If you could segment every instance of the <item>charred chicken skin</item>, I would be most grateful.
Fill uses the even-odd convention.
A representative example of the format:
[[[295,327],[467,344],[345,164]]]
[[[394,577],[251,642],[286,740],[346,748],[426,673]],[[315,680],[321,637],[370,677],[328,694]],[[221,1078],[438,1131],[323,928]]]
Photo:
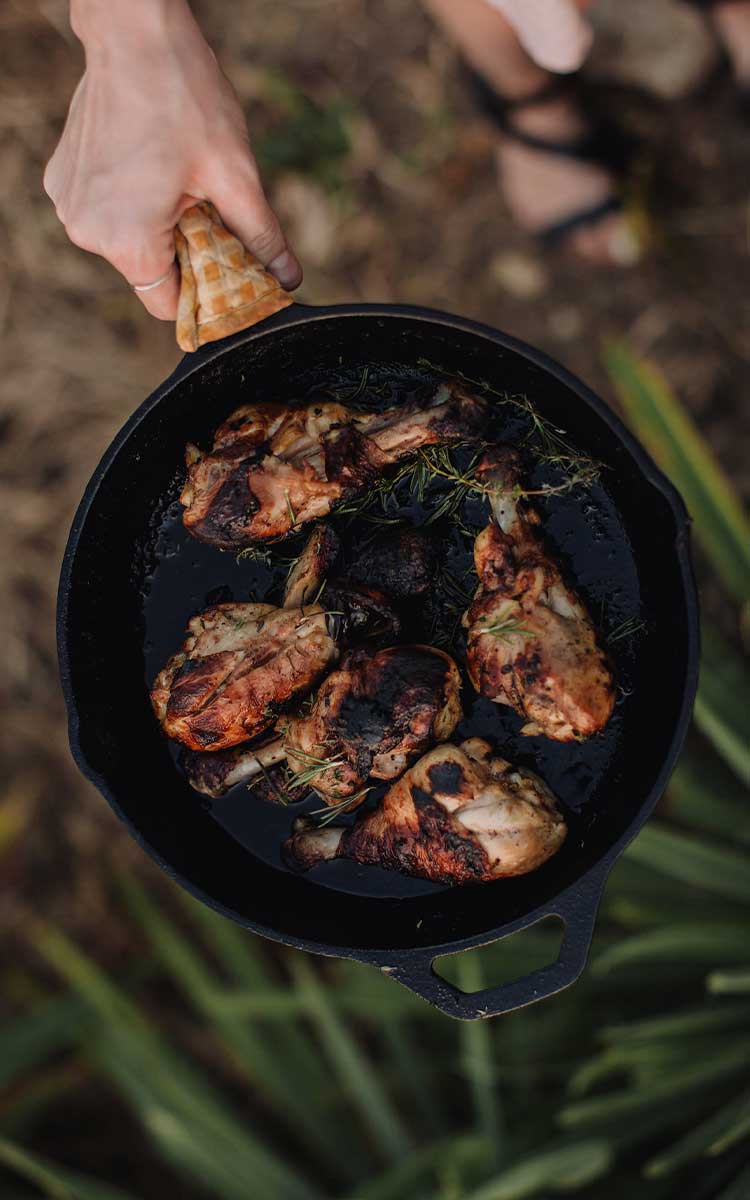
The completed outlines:
[[[188,477],[181,495],[184,525],[195,537],[225,549],[236,549],[257,542],[280,538],[309,521],[324,517],[337,502],[374,483],[384,469],[424,446],[460,440],[482,429],[487,404],[455,384],[441,384],[429,402],[405,404],[379,413],[358,412],[328,401],[291,410],[277,404],[261,403],[241,407],[217,430],[212,451],[204,456],[194,445],[187,448]]]
[[[236,751],[222,755],[204,754],[192,756],[185,765],[193,788],[214,797],[240,782],[249,780],[286,757],[292,779],[309,776],[309,787],[332,805],[352,796],[354,808],[362,800],[362,789],[368,777],[383,780],[395,779],[417,755],[451,735],[462,715],[459,693],[461,677],[453,660],[441,650],[422,646],[396,646],[373,653],[362,648],[350,652],[319,688],[309,712],[279,722],[281,737],[263,747]]]
[[[293,701],[303,699],[337,657],[336,644],[329,632],[326,614],[318,604],[301,609],[279,609],[265,603],[227,603],[211,607],[189,621],[186,640],[155,679],[151,694],[152,707],[166,734],[194,750],[221,750],[238,744],[272,726],[280,715]]]
[[[446,884],[482,882],[524,874],[541,866],[562,846],[567,827],[553,795],[539,777],[492,755],[491,746],[477,737],[457,746],[446,743],[429,751],[390,787],[379,806],[347,828],[313,828],[301,817],[291,838],[285,843],[284,852],[289,863],[304,871],[325,860],[345,858]]]
[[[527,719],[522,732],[529,735],[541,734],[558,741],[581,740],[604,728],[614,706],[615,688],[607,657],[597,643],[593,622],[578,595],[566,586],[540,535],[540,517],[528,503],[518,498],[519,460],[513,449],[501,448],[486,456],[478,471],[487,488],[494,519],[477,537],[474,549],[475,566],[480,581],[477,593],[464,618],[468,641],[467,666],[472,684],[483,697],[509,706]]]

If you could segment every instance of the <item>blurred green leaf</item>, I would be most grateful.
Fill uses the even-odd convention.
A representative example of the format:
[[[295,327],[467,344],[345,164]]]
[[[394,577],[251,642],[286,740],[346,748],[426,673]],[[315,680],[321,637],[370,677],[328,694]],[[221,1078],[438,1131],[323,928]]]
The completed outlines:
[[[332,1145],[328,1137],[330,1117],[326,1116],[320,1102],[327,1082],[322,1067],[310,1078],[302,1069],[303,1064],[289,1059],[274,1030],[255,1029],[247,1019],[239,1018],[222,1005],[223,994],[222,981],[200,956],[164,912],[135,880],[120,875],[119,882],[131,910],[172,976],[197,1011],[202,1014],[230,1057],[243,1069],[278,1115],[289,1124],[293,1132],[303,1137],[314,1156],[320,1157],[338,1176],[350,1158],[349,1146],[345,1138],[343,1149]]]
[[[689,1093],[696,1093],[703,1100],[710,1088],[738,1075],[745,1075],[750,1064],[750,1041],[733,1044],[722,1054],[713,1054],[708,1062],[680,1068],[676,1067],[665,1073],[662,1078],[650,1079],[648,1084],[613,1092],[564,1105],[559,1115],[560,1123],[569,1128],[611,1126],[612,1121],[618,1122],[644,1111],[663,1106],[668,1101],[674,1101],[679,1105],[684,1104]]]
[[[60,933],[47,927],[37,927],[33,940],[39,952],[68,980],[102,1021],[102,1030],[91,1051],[126,1097],[166,1159],[189,1179],[195,1178],[225,1200],[247,1200],[247,1181],[252,1179],[259,1190],[282,1200],[312,1200],[316,1190],[300,1177],[249,1128],[241,1124],[197,1068],[185,1061],[148,1023],[136,1007],[102,972]]]
[[[613,1154],[609,1143],[600,1139],[592,1139],[540,1152],[511,1166],[467,1196],[465,1200],[524,1200],[537,1194],[544,1189],[550,1189],[555,1192],[571,1192],[586,1186],[602,1176],[612,1164]]]
[[[652,821],[640,833],[628,849],[627,854],[633,861],[646,865],[670,877],[681,880],[689,884],[747,904],[750,904],[750,855],[706,841],[691,834],[671,829]]]
[[[459,1032],[463,1070],[472,1100],[477,1131],[487,1143],[495,1148],[494,1163],[498,1163],[501,1159],[506,1139],[505,1123],[501,1108],[500,1093],[497,1083],[489,1026],[485,1021],[462,1022]],[[468,952],[458,957],[458,985],[463,992],[476,993],[486,986],[480,958],[476,952]]]
[[[693,751],[684,752],[669,784],[669,816],[681,823],[722,838],[730,844],[739,842],[750,847],[750,800],[746,789],[742,788],[733,774],[712,756],[700,756]]]
[[[750,1193],[750,1165],[741,1169],[731,1184],[715,1196],[712,1200],[746,1200]]]
[[[0,1137],[0,1163],[35,1185],[52,1200],[134,1200],[132,1194],[112,1185],[83,1176],[60,1166]]]
[[[737,1127],[738,1120],[743,1121],[750,1128],[750,1094],[746,1093],[732,1100],[671,1145],[668,1149],[649,1159],[644,1168],[645,1174],[650,1177],[657,1177],[667,1175],[704,1154],[711,1153],[718,1142]]]
[[[30,1011],[0,1027],[0,1087],[7,1087],[17,1076],[30,1071],[56,1054],[75,1045],[85,1024],[91,1020],[89,1011],[80,998],[72,994],[65,994],[42,1002]]]
[[[750,1004],[717,1002],[713,1006],[689,1010],[616,1025],[603,1026],[599,1033],[599,1039],[607,1043],[677,1038],[685,1045],[684,1040],[692,1036],[750,1026]]]
[[[750,525],[732,488],[717,461],[692,422],[674,396],[662,375],[653,365],[636,358],[622,341],[608,340],[604,349],[604,361],[631,426],[652,455],[683,495],[704,551],[735,598],[743,602],[750,594]]]
[[[340,96],[321,104],[297,87],[283,73],[267,70],[263,76],[263,92],[274,108],[273,128],[255,137],[253,147],[256,158],[263,174],[281,170],[293,170],[313,178],[330,191],[338,190],[343,184],[341,166],[350,153],[351,145],[348,124],[354,111],[353,103],[346,97]]]
[[[394,1166],[360,1184],[351,1196],[351,1200],[401,1200],[414,1194],[414,1188],[422,1181],[448,1164],[460,1175],[469,1167],[487,1167],[492,1160],[493,1148],[474,1133],[447,1139],[416,1150]]]
[[[694,713],[696,723],[725,761],[745,784],[750,784],[750,678],[743,660],[712,629],[704,629],[700,678]]]
[[[727,924],[696,923],[682,926],[666,926],[625,939],[607,949],[596,957],[592,969],[599,975],[618,967],[629,966],[637,962],[688,962],[697,964],[700,968],[726,962],[745,962],[750,952],[750,922],[733,926]]]
[[[309,1012],[331,1064],[349,1097],[359,1110],[361,1116],[386,1160],[398,1162],[411,1148],[411,1140],[401,1119],[382,1086],[376,1069],[360,1048],[346,1024],[327,1001],[324,990],[307,956],[301,952],[289,956],[289,967],[297,988],[306,1001]]]
[[[733,971],[717,971],[710,974],[707,983],[708,990],[715,994],[750,994],[750,969]]]

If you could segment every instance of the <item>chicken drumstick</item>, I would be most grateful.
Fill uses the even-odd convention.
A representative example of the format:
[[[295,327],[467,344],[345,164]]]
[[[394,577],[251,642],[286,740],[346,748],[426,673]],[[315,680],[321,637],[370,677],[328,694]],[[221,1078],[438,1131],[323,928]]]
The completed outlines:
[[[540,517],[516,492],[520,474],[518,457],[512,449],[500,448],[486,455],[477,472],[487,486],[494,519],[476,538],[474,556],[480,587],[462,622],[468,631],[467,667],[473,685],[483,697],[511,707],[526,719],[523,734],[542,734],[559,742],[583,739],[602,729],[612,713],[616,691],[607,658],[598,644],[590,616],[576,593],[566,586],[539,533]]]
[[[481,882],[527,873],[542,865],[561,847],[566,835],[566,824],[552,793],[537,776],[493,755],[490,745],[476,737],[458,747],[451,744],[437,746],[426,754],[390,787],[379,806],[347,828],[330,827],[315,830],[303,817],[296,824],[296,831],[284,845],[284,854],[291,865],[303,870],[332,858],[346,858],[446,884]]]

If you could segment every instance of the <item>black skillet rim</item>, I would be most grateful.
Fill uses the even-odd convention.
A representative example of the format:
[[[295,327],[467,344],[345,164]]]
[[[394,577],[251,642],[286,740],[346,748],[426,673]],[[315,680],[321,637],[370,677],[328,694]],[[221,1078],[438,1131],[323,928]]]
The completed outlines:
[[[136,841],[167,875],[200,901],[244,927],[277,942],[309,952],[361,961],[397,972],[413,959],[423,962],[458,951],[486,945],[556,913],[588,927],[589,938],[602,890],[614,863],[644,825],[664,791],[686,737],[697,687],[700,643],[697,590],[689,552],[690,518],[682,497],[630,431],[604,401],[554,359],[521,340],[479,322],[426,307],[378,303],[311,306],[296,303],[268,321],[183,357],[169,377],[135,410],[109,444],[88,483],[73,520],[61,566],[56,615],[57,647],[61,682],[68,715],[68,731],[72,757],[85,777],[97,788]],[[108,469],[137,426],[168,393],[195,371],[243,343],[291,327],[319,320],[360,316],[420,320],[481,337],[528,360],[567,387],[602,420],[630,454],[643,475],[668,501],[675,519],[676,533],[674,543],[686,604],[687,648],[684,695],[672,739],[657,779],[619,840],[570,886],[526,915],[467,938],[394,951],[337,945],[280,933],[276,928],[253,921],[220,902],[175,869],[142,835],[118,802],[102,775],[91,767],[82,750],[79,737],[79,718],[72,686],[67,630],[71,578],[79,541],[91,506]]]

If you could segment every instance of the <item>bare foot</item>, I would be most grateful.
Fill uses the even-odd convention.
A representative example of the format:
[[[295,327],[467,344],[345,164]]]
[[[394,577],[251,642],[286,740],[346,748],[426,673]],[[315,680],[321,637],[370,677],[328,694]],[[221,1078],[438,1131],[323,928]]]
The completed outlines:
[[[617,193],[617,185],[611,173],[603,166],[562,156],[550,151],[529,147],[502,133],[498,141],[497,156],[506,201],[514,218],[523,229],[535,233],[606,201]],[[642,248],[623,212],[613,211],[564,235],[565,244],[587,260],[623,266],[631,265],[640,259]],[[585,136],[589,127],[573,102],[565,97],[547,100],[509,112],[509,120],[520,131],[551,141],[573,142]]]

